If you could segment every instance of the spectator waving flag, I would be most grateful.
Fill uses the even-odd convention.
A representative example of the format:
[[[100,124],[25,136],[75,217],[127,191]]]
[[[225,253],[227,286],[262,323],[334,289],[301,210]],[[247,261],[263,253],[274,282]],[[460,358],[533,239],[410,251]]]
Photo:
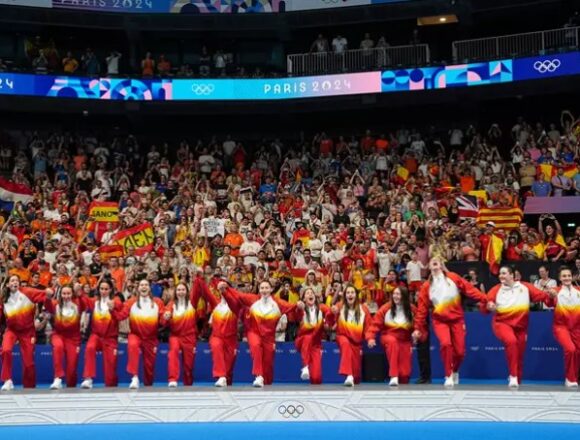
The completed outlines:
[[[519,227],[523,217],[523,211],[518,207],[494,207],[490,208],[481,208],[478,213],[477,218],[477,226],[482,228],[489,222],[495,222],[497,229],[511,230]]]
[[[491,274],[497,275],[499,272],[504,243],[501,237],[495,234],[492,234],[490,240],[486,253],[485,258],[486,261],[489,265]]]
[[[463,195],[456,197],[456,199],[458,205],[459,217],[464,218],[477,218],[479,210],[478,205],[478,199],[474,196],[467,195]]]
[[[15,202],[19,202],[28,203],[33,200],[33,191],[26,185],[12,182],[0,176],[0,208],[7,211],[12,211]]]

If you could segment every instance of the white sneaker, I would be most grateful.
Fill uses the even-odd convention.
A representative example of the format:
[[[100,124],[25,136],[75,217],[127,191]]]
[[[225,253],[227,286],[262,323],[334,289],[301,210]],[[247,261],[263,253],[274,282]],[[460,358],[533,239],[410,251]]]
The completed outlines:
[[[444,387],[449,388],[453,388],[454,386],[454,384],[453,375],[447,377],[445,377],[444,386]]]
[[[352,375],[348,375],[344,383],[344,386],[349,387],[353,387],[354,385],[354,379]]]
[[[390,379],[389,386],[392,387],[398,387],[399,385],[398,377],[395,376]]]
[[[301,374],[300,376],[301,380],[306,381],[310,380],[309,368],[310,367],[306,366],[301,369]]]
[[[129,386],[129,389],[139,389],[140,385],[139,379],[138,376],[133,376],[133,377]]]
[[[178,384],[176,381],[171,381],[168,383],[168,387],[171,388],[177,388]]]
[[[223,388],[227,387],[227,381],[226,377],[221,377],[215,382],[214,386],[216,387]]]
[[[515,389],[519,387],[519,385],[518,378],[515,376],[509,376],[508,380],[509,380],[508,386],[509,388],[513,388]]]
[[[253,382],[253,387],[260,388],[264,387],[264,380],[262,376],[256,376],[255,380]]]
[[[459,385],[459,373],[457,372],[453,372],[452,375],[454,385]]]
[[[80,386],[83,389],[92,389],[93,385],[93,380],[90,378],[84,379]]]
[[[578,388],[578,382],[572,382],[566,379],[565,382],[565,387],[568,388]]]
[[[11,391],[14,389],[14,385],[12,380],[8,379],[10,380],[5,381],[0,391]]]
[[[63,388],[62,385],[62,379],[57,377],[54,380],[50,387],[51,390],[59,390]]]

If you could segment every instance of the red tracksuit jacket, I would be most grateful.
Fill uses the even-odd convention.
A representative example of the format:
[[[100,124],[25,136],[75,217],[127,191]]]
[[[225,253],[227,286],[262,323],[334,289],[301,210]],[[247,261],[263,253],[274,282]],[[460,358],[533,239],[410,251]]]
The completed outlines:
[[[409,321],[403,312],[401,307],[398,308],[394,318],[390,312],[391,310],[391,304],[387,303],[380,308],[374,316],[368,331],[365,336],[366,340],[375,339],[377,332],[381,331],[381,335],[385,335],[389,334],[402,341],[410,341],[413,330],[413,320]],[[413,316],[416,312],[416,308],[412,305],[411,310]]]
[[[574,286],[570,288],[564,286],[560,286],[556,297],[549,300],[547,304],[550,306],[554,307],[554,326],[561,326],[570,329],[580,329],[580,290]]]
[[[515,282],[513,286],[510,288],[501,284],[494,286],[488,293],[487,297],[489,302],[495,302],[496,306],[496,312],[493,318],[494,322],[499,322],[504,323],[513,328],[522,329],[527,329],[528,326],[530,302],[548,302],[549,296],[544,292],[525,282]]]
[[[327,315],[327,320],[331,326],[335,321],[337,323],[336,332],[336,336],[345,336],[354,344],[358,345],[362,344],[364,340],[372,321],[372,317],[366,305],[362,304],[360,306],[360,315],[357,322],[354,310],[349,310],[345,320],[341,302],[337,305],[339,311],[337,316],[330,312]]]
[[[464,314],[461,302],[461,292],[476,301],[486,303],[488,297],[456,273],[450,272],[444,272],[442,277],[436,278],[432,277],[430,281],[426,281],[420,289],[417,310],[415,317],[415,329],[421,332],[423,338],[426,338],[428,330],[426,320],[430,307],[433,306],[433,320],[443,322],[451,322],[464,319]]]
[[[44,290],[35,289],[33,288],[21,287],[17,292],[11,293],[5,303],[0,302],[0,315],[4,316],[6,323],[6,327],[16,333],[35,333],[34,321],[36,309],[35,304],[45,302],[46,298],[46,294]]]
[[[157,298],[141,298],[138,302],[139,297],[133,297],[124,304],[124,315],[129,317],[130,333],[144,339],[157,339],[157,333],[161,322],[165,307],[161,299]]]
[[[313,336],[313,345],[320,345],[324,334],[324,330],[325,318],[330,311],[329,307],[323,304],[320,304],[317,313],[314,307],[310,308],[307,305],[305,310],[296,309],[295,314],[295,319],[300,323],[296,338],[297,339],[303,336]],[[309,313],[309,319],[307,319],[306,313]]]
[[[103,338],[112,338],[117,339],[119,331],[119,327],[118,323],[127,317],[123,311],[123,304],[118,297],[113,298],[114,305],[113,310],[109,311],[106,302],[98,297],[93,298],[87,298],[88,302],[88,309],[92,311],[91,333]]]
[[[168,322],[164,318],[162,321],[163,325],[169,324],[170,332],[172,336],[182,337],[191,336],[196,336],[197,332],[197,322],[196,309],[200,294],[200,290],[194,283],[189,296],[189,301],[186,297],[186,303],[185,307],[179,307],[179,310],[175,307],[177,300],[170,301],[165,308],[165,311],[170,311],[172,314]]]
[[[73,297],[69,305],[61,307],[58,300],[48,299],[45,302],[45,310],[53,316],[53,328],[56,333],[67,338],[80,338],[80,321],[82,313],[89,308],[89,302],[85,296]]]
[[[263,339],[274,341],[276,328],[278,322],[283,313],[288,315],[294,311],[297,306],[271,296],[264,299],[260,295],[241,293],[229,287],[224,291],[224,296],[229,304],[237,302],[243,306],[248,307],[248,314],[246,322],[248,326],[247,332],[253,332],[259,334]]]

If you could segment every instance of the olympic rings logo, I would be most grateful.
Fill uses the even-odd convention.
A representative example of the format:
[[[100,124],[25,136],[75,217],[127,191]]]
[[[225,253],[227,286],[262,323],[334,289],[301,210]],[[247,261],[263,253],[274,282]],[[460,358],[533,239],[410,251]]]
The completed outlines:
[[[196,95],[200,96],[205,95],[203,96],[207,96],[213,93],[216,87],[212,84],[201,84],[193,83],[191,87],[192,92]]]
[[[535,70],[542,74],[547,73],[552,73],[556,71],[561,65],[561,61],[558,59],[554,59],[552,60],[536,61],[533,66]]]
[[[304,413],[305,409],[302,405],[298,404],[299,405],[280,405],[278,408],[278,413],[286,419],[291,418],[297,419],[298,418]]]

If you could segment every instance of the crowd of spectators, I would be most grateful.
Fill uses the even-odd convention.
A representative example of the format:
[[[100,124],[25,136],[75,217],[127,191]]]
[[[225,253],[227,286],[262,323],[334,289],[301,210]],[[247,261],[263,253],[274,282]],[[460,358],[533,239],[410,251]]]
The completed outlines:
[[[569,112],[563,112],[560,124],[532,125],[520,117],[512,127],[454,127],[444,136],[403,128],[385,134],[367,131],[361,136],[330,136],[323,132],[291,144],[278,139],[260,142],[251,148],[229,136],[203,141],[153,144],[131,135],[111,138],[75,133],[5,133],[0,144],[0,170],[14,181],[31,187],[35,198],[28,204],[17,203],[1,216],[0,269],[6,274],[18,274],[26,285],[57,287],[70,284],[91,294],[100,277],[112,277],[119,295],[125,300],[134,294],[137,281],[149,278],[155,295],[169,302],[179,281],[190,282],[199,269],[208,277],[225,277],[240,291],[255,292],[260,280],[271,279],[280,297],[295,302],[304,286],[312,287],[323,302],[335,302],[349,283],[354,285],[371,311],[375,311],[399,283],[407,283],[413,292],[427,275],[428,258],[439,255],[444,261],[482,261],[493,233],[505,240],[503,260],[564,261],[572,267],[578,283],[580,274],[580,226],[566,237],[554,215],[542,215],[537,225],[525,222],[510,232],[490,223],[478,229],[474,218],[461,216],[456,197],[474,191],[486,194],[480,203],[490,206],[520,206],[528,196],[580,195],[580,173],[574,177],[571,187],[559,194],[552,178],[551,189],[539,195],[535,184],[543,179],[539,165],[549,163],[556,168],[580,167],[578,127]],[[141,256],[130,246],[123,256],[106,259],[101,255],[102,246],[110,245],[116,233],[147,222],[154,228],[154,249]],[[111,223],[100,237],[91,230],[88,212],[91,201],[118,202],[120,223]],[[38,326],[44,332],[49,325],[49,318],[39,311]],[[478,275],[474,270],[466,275],[479,286]],[[283,326],[279,338],[290,337]],[[548,276],[540,274],[539,283]]]

